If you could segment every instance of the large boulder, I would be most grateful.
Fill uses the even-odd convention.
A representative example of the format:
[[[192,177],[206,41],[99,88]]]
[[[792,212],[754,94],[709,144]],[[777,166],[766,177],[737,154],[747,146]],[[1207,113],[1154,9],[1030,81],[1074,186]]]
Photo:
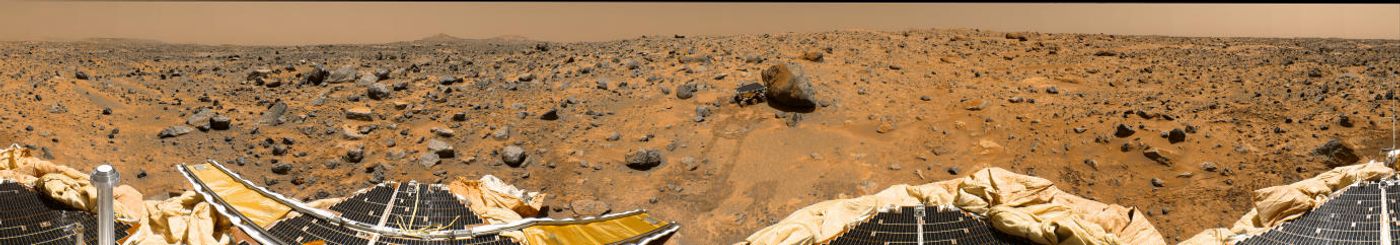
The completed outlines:
[[[652,149],[637,149],[627,154],[625,158],[626,166],[638,170],[645,171],[660,165],[663,160],[662,154],[658,150]]]
[[[311,68],[313,69],[302,75],[304,79],[303,83],[314,84],[318,85],[324,82],[330,74],[330,73],[323,65],[317,64]]]
[[[381,100],[389,97],[391,91],[386,84],[382,83],[374,82],[367,86],[367,96],[372,99]]]
[[[1324,144],[1314,149],[1313,153],[1323,157],[1326,165],[1330,168],[1348,165],[1358,162],[1360,158],[1354,151],[1352,148],[1337,139],[1332,139]]]
[[[354,68],[350,66],[343,66],[338,69],[334,71],[330,72],[326,82],[333,83],[338,83],[349,82],[354,81],[357,77],[358,72]]]
[[[814,108],[817,104],[813,97],[814,90],[811,84],[804,75],[800,66],[794,63],[780,63],[771,66],[763,71],[761,75],[766,89],[765,99],[772,103],[776,103],[785,106],[800,108]]]

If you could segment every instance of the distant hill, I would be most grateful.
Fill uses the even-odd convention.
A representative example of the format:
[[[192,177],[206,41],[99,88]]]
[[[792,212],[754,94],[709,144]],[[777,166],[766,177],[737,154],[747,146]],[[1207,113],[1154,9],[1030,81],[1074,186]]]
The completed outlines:
[[[165,42],[149,39],[127,38],[88,38],[77,41],[80,42],[107,43],[134,44],[165,44]]]
[[[439,33],[434,35],[416,40],[413,42],[458,42],[468,40],[461,38],[457,37],[445,34],[446,33]]]
[[[453,36],[444,33],[440,33],[434,35],[407,42],[396,42],[399,43],[430,44],[458,43],[469,42],[479,42],[483,41],[487,42],[506,43],[529,42],[533,42],[535,41],[523,36],[513,35],[500,36],[484,39],[472,39]]]

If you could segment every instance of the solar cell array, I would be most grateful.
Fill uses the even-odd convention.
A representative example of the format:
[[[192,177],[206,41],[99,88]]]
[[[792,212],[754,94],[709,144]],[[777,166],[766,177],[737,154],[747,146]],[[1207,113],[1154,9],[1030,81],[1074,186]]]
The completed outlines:
[[[369,244],[371,240],[376,239],[371,233],[358,231],[309,216],[304,215],[280,221],[269,230],[271,234],[280,238],[284,241],[303,244],[320,241],[333,245],[354,245]],[[433,241],[408,238],[378,237],[375,244],[431,245],[517,245],[513,240],[495,235],[485,235],[466,240],[439,240]]]
[[[1339,245],[1364,244],[1382,244],[1382,232],[1390,237],[1390,243],[1394,244],[1400,234],[1400,228],[1395,225],[1397,219],[1393,211],[1384,211],[1388,209],[1392,210],[1397,207],[1397,199],[1400,195],[1400,186],[1388,181],[1361,183],[1348,188],[1330,199],[1322,205],[1298,218],[1280,225],[1266,232],[1249,238],[1239,243],[1243,245],[1302,244],[1335,244]],[[1387,213],[1391,222],[1386,222],[1381,213]],[[1382,202],[1386,203],[1384,208]]]
[[[381,184],[332,206],[331,210],[339,212],[343,218],[365,223],[410,230],[427,229],[462,229],[469,225],[482,224],[482,220],[469,210],[464,203],[448,191],[438,186],[410,182],[396,185]],[[510,239],[493,235],[481,236],[466,240],[444,240],[430,241],[411,238],[389,237],[374,237],[371,233],[359,231],[305,215],[279,221],[268,231],[285,241],[299,243],[323,241],[327,244],[369,244],[372,240],[377,244],[467,244],[497,245],[517,244]]]
[[[869,220],[860,224],[833,240],[828,244],[837,245],[896,244],[1032,244],[1027,241],[995,231],[984,219],[952,208],[929,207],[919,206],[917,207],[903,207],[879,213]]]
[[[454,195],[438,186],[430,185],[422,185],[411,182],[406,184],[400,184],[394,199],[394,203],[386,224],[403,229],[417,229],[432,228],[461,229],[468,225],[483,223],[481,219],[474,214]]]
[[[95,214],[79,211],[62,209],[60,205],[45,202],[37,193],[17,183],[5,182],[0,184],[0,205],[0,244],[80,244],[97,244],[97,221]],[[115,223],[115,237],[120,238],[127,236],[127,231],[130,227],[120,223]]]

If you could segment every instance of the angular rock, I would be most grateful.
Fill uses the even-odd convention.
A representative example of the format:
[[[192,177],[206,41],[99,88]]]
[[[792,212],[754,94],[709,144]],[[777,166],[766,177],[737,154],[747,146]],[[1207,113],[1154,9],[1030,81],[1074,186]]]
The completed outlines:
[[[1168,152],[1155,148],[1151,148],[1143,151],[1144,156],[1151,160],[1163,165],[1168,166],[1172,166],[1171,160],[1167,156]]]
[[[430,139],[427,144],[428,150],[429,153],[433,153],[440,157],[445,158],[451,158],[455,157],[455,151],[454,147],[450,144],[444,141],[437,139]]]
[[[330,73],[323,65],[317,64],[313,66],[312,70],[305,73],[302,76],[304,79],[303,83],[318,85],[322,84],[326,80]]]
[[[556,109],[550,109],[544,113],[543,112],[539,118],[542,120],[550,121],[557,120],[559,119],[558,110]]]
[[[426,168],[430,168],[440,163],[442,158],[437,154],[431,152],[427,152],[418,157],[418,163],[422,166]]]
[[[761,75],[766,88],[765,99],[775,103],[787,106],[801,108],[813,108],[817,104],[814,98],[814,90],[811,84],[803,74],[801,67],[794,63],[780,63],[771,66],[763,71]]]
[[[336,83],[351,82],[355,80],[357,76],[358,72],[354,68],[350,66],[343,66],[338,69],[329,73],[329,75],[326,80],[326,82],[331,83]]]
[[[217,115],[210,118],[209,123],[209,127],[214,130],[226,130],[230,129],[231,125],[231,118],[223,115]]]
[[[176,126],[171,126],[164,129],[158,133],[158,137],[163,139],[168,138],[175,137],[187,134],[196,130],[196,129],[187,126],[179,125],[174,125]]]
[[[273,126],[281,124],[283,116],[287,110],[287,104],[279,101],[271,106],[263,113],[259,123],[267,125],[273,125]]]
[[[664,159],[660,151],[653,149],[644,148],[642,149],[637,149],[627,154],[625,158],[626,166],[633,169],[645,171],[660,165]]]
[[[433,127],[435,128],[430,129],[431,132],[439,137],[450,138],[455,136],[455,131],[451,129],[445,128]]]
[[[366,121],[373,121],[373,114],[371,109],[367,107],[356,107],[349,109],[345,110],[345,117],[348,119]]]
[[[1114,135],[1121,138],[1124,137],[1128,137],[1134,134],[1135,130],[1128,126],[1120,123],[1115,127],[1115,131]]]
[[[186,121],[186,124],[201,130],[206,130],[210,128],[211,119],[215,114],[213,111],[206,108],[201,108],[193,114],[188,117]]]

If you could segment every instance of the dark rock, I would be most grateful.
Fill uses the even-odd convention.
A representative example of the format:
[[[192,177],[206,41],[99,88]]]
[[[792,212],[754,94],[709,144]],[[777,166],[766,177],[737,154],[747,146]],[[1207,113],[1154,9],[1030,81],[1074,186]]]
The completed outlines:
[[[303,83],[313,84],[318,85],[323,83],[329,77],[330,73],[323,65],[319,64],[314,64],[313,69],[302,75],[304,79]]]
[[[175,137],[187,134],[196,130],[196,129],[187,126],[181,125],[174,125],[176,126],[171,126],[164,129],[158,133],[158,137],[163,139],[164,138],[168,138]]]
[[[85,72],[81,71],[77,71],[76,73],[75,71],[75,78],[77,79],[84,80],[88,80],[90,77]]]
[[[285,163],[280,163],[282,164],[278,164],[271,168],[271,171],[276,174],[282,175],[286,175],[289,174],[292,169],[292,165]]]
[[[520,167],[524,163],[527,156],[525,151],[522,147],[515,145],[510,145],[505,147],[499,152],[502,161],[506,164],[513,167]]]
[[[1013,39],[1021,41],[1027,41],[1028,37],[1023,33],[1007,33],[1003,36],[1007,39]]]
[[[372,99],[378,100],[387,99],[390,95],[391,91],[386,84],[382,83],[375,82],[367,86],[367,96]]]
[[[683,100],[687,99],[692,98],[697,90],[697,84],[691,82],[687,82],[676,87],[675,92],[677,98]]]
[[[1332,139],[1324,144],[1314,149],[1313,154],[1324,157],[1326,166],[1330,168],[1353,164],[1360,160],[1360,157],[1354,152],[1352,148],[1343,143],[1338,139]]]
[[[275,156],[280,156],[284,155],[289,151],[289,147],[288,146],[283,144],[278,144],[280,145],[273,145],[272,148],[272,154]]]
[[[954,167],[950,167],[946,168],[946,172],[951,175],[958,175],[960,171],[960,168],[955,166]]]
[[[349,149],[343,157],[346,162],[357,163],[361,162],[364,157],[364,150],[363,146],[356,146]]]
[[[780,63],[769,67],[762,72],[762,77],[766,90],[765,99],[782,105],[800,108],[813,108],[817,104],[813,97],[814,90],[811,84],[803,74],[801,67],[794,63]]]
[[[557,120],[559,119],[558,110],[556,109],[551,109],[541,114],[540,119],[550,121]]]
[[[1098,51],[1094,53],[1094,56],[1117,56],[1118,54],[1117,52],[1105,50],[1103,51]]]
[[[1168,141],[1173,144],[1185,141],[1186,135],[1186,133],[1181,129],[1173,129],[1168,133],[1167,137]]]
[[[1157,187],[1165,187],[1165,182],[1162,180],[1158,178],[1152,178],[1150,181],[1152,186]]]
[[[663,157],[660,151],[653,149],[644,148],[635,150],[627,154],[625,158],[626,164],[629,167],[633,169],[645,171],[655,167],[661,164],[663,160]]]
[[[1128,126],[1124,124],[1119,124],[1115,127],[1115,131],[1114,135],[1121,138],[1124,137],[1128,137],[1134,134],[1135,130]]]
[[[450,85],[463,82],[463,78],[458,77],[454,76],[444,76],[439,78],[439,83],[443,85]]]
[[[1338,122],[1340,126],[1350,128],[1354,126],[1354,122],[1347,116],[1343,115],[1339,117]]]
[[[209,125],[211,129],[218,130],[226,130],[230,129],[231,125],[231,118],[223,115],[217,115],[210,118]]]
[[[465,112],[458,112],[453,115],[451,119],[454,121],[460,122],[468,120],[467,115]]]

